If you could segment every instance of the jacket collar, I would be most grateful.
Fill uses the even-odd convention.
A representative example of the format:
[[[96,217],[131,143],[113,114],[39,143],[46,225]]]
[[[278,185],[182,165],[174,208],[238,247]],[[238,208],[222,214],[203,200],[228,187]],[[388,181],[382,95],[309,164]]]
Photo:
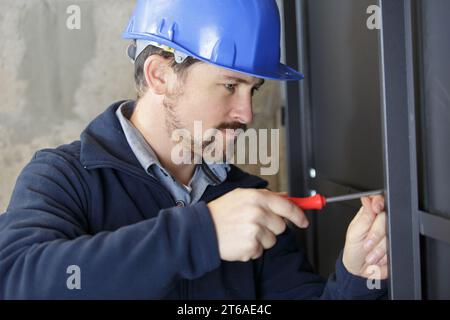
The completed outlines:
[[[131,149],[126,139],[119,121],[116,115],[117,110],[124,102],[135,103],[134,101],[125,101],[117,102],[108,107],[106,111],[93,120],[83,132],[80,137],[81,142],[80,159],[82,165],[88,169],[92,168],[107,167],[124,168],[135,171],[145,173]]]

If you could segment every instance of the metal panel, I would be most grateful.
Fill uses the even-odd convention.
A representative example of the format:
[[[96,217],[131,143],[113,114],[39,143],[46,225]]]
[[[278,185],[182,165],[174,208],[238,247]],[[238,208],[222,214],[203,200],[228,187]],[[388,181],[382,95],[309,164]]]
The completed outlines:
[[[366,24],[368,16],[366,10],[374,1],[361,1],[347,0],[333,1],[315,0],[309,2],[308,16],[310,23],[309,47],[311,78],[311,107],[313,114],[313,149],[315,170],[329,180],[358,189],[378,189],[383,185],[382,162],[379,75],[378,34],[377,30],[369,30]]]
[[[419,211],[420,215],[420,233],[423,235],[440,241],[447,242],[447,244],[450,244],[450,219],[449,219],[432,214],[427,213]]]
[[[424,299],[450,299],[450,289],[449,291],[450,277],[449,269],[450,261],[450,245],[447,243],[430,239],[424,239],[424,248],[423,253],[426,258],[423,263],[424,290]],[[447,233],[450,231],[447,228]]]
[[[450,51],[450,34],[448,24],[448,18],[450,11],[450,1],[446,0],[419,1],[420,8],[419,12],[420,24],[418,30],[420,63],[418,72],[421,92],[421,107],[422,105],[420,132],[422,149],[422,164],[421,170],[423,181],[421,188],[421,203],[424,211],[435,213],[450,218],[450,197],[448,196],[450,188],[450,170],[448,170],[450,159],[449,139],[450,135],[450,65],[449,61]]]
[[[305,80],[299,84],[291,83],[287,85],[288,106],[287,110],[288,162],[291,195],[306,196],[313,190],[329,196],[381,188],[383,184],[382,163],[378,41],[377,31],[368,30],[366,26],[367,14],[367,7],[375,3],[370,0],[365,1],[345,0],[338,1],[320,0],[285,1],[286,45],[287,63],[300,68],[305,73]],[[310,213],[311,226],[307,232],[300,232],[300,239],[317,271],[325,277],[333,271],[336,258],[343,247],[347,227],[360,205],[359,201],[351,203],[330,205],[319,214]],[[311,178],[308,173],[311,168],[316,168],[317,178]]]
[[[365,11],[374,1],[365,1],[343,0],[339,1],[315,0],[306,2],[305,11],[308,21],[308,36],[305,48],[308,59],[310,77],[305,79],[310,89],[310,99],[309,104],[311,127],[311,153],[310,166],[316,170],[317,178],[308,180],[309,188],[328,196],[382,188],[383,182],[382,166],[381,127],[379,80],[378,32],[367,28],[366,23],[368,16]],[[336,258],[344,246],[345,234],[349,223],[361,204],[356,201],[356,205],[338,204],[328,206],[316,216],[315,227],[317,231],[314,238],[317,250],[317,269],[324,277],[333,271]]]
[[[419,85],[420,103],[418,142],[419,149],[420,205],[420,228],[423,244],[422,260],[423,268],[422,274],[423,294],[425,299],[450,299],[450,280],[448,269],[450,262],[450,198],[447,193],[450,188],[450,170],[448,165],[450,161],[449,139],[450,135],[450,63],[448,59],[450,52],[450,36],[447,25],[450,8],[450,2],[446,0],[435,0],[433,1],[417,1],[417,16],[418,24],[416,32],[418,60],[417,69],[417,76]]]

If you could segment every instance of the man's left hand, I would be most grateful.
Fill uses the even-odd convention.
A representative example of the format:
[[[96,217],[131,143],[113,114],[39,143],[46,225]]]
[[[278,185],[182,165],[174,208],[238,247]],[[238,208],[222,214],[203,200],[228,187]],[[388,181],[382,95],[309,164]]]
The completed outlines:
[[[374,269],[373,265],[377,267],[377,274],[383,279],[387,279],[387,262],[386,217],[386,212],[384,212],[384,200],[383,196],[373,196],[371,197],[363,197],[361,200],[363,205],[348,227],[343,255],[343,263],[347,271],[355,275],[366,278],[373,277]]]

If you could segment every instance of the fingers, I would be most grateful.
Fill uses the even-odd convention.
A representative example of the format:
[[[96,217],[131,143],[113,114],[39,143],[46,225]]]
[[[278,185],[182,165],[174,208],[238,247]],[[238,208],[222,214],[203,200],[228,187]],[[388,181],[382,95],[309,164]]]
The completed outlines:
[[[363,246],[366,251],[374,250],[372,249],[384,238],[386,237],[386,213],[384,212],[376,216],[376,218],[366,236]]]
[[[381,265],[387,264],[387,254],[386,256],[387,248],[387,242],[385,226],[386,220],[386,213],[384,212],[377,216],[367,236],[363,245],[364,249],[369,253],[366,256],[366,262],[370,265],[376,264]]]
[[[286,224],[285,220],[281,217],[275,214],[274,214],[266,212],[265,213],[262,218],[263,220],[262,222],[265,227],[270,230],[273,234],[278,235],[282,234],[285,230],[286,228]]]
[[[386,212],[383,212],[384,208],[384,197],[380,195],[362,198],[363,206],[367,211],[371,211],[371,215],[375,214],[376,216],[364,242],[363,247],[368,253],[366,257],[366,263],[370,265],[376,264],[381,265],[387,264],[387,256],[386,254],[387,250],[386,227]]]
[[[369,197],[362,197],[361,200],[362,204],[364,208],[370,208],[371,206],[371,198]]]
[[[366,197],[361,198],[363,205],[358,212],[352,221],[349,227],[348,231],[347,236],[350,240],[360,242],[358,241],[363,241],[366,237],[372,226],[377,216],[371,208],[370,201],[371,200]]]
[[[366,262],[370,265],[372,265],[377,264],[382,265],[381,261],[386,255],[386,237],[384,237],[370,252],[366,257]],[[386,258],[386,264],[387,262],[387,256]]]
[[[293,223],[300,228],[304,228],[308,227],[309,223],[303,211],[290,201],[275,193],[268,191],[261,191],[261,203],[266,209],[271,211],[272,213],[289,220]]]
[[[262,256],[263,252],[268,249],[272,248],[276,243],[277,240],[275,235],[269,230],[266,228],[261,226],[258,232],[255,237],[255,241],[251,249],[251,253],[249,257],[251,259],[257,259]]]
[[[369,265],[364,268],[364,274],[367,278],[379,280],[387,279],[388,275],[388,270],[387,265]]]
[[[384,211],[385,205],[384,197],[381,195],[378,195],[370,197],[371,199],[371,206],[373,211],[378,214]]]
[[[264,248],[262,249],[269,249],[273,247],[276,243],[276,236],[269,230],[263,227],[262,227],[257,235],[257,239],[262,247]]]
[[[384,198],[382,195],[367,197],[362,197],[361,200],[364,209],[359,211],[354,220],[358,220],[363,223],[366,227],[372,224],[378,214],[382,213],[384,209]]]
[[[255,251],[255,252],[251,258],[253,260],[255,260],[259,258],[263,255],[264,249],[261,245],[258,245],[258,247]]]
[[[387,265],[388,261],[388,258],[386,253],[381,260],[380,258],[380,260],[377,264],[380,266],[382,266]]]
[[[375,213],[378,214],[384,211],[385,207],[385,203],[384,196],[380,195],[375,195],[377,196],[363,197],[362,196],[361,201],[364,207],[369,208]]]
[[[388,275],[388,258],[386,253],[382,254],[382,258],[377,261],[377,257],[381,255],[386,249],[386,238],[384,238],[376,248],[366,258],[365,264],[363,268],[365,270],[364,273],[367,277],[375,279],[387,279]],[[376,257],[372,258],[370,255],[375,253]]]

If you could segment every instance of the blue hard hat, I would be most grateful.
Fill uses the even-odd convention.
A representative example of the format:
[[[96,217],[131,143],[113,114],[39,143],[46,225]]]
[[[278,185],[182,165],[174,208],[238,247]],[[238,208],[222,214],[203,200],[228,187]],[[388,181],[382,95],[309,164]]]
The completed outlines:
[[[275,0],[138,0],[133,14],[123,35],[124,38],[136,40],[138,45],[134,52],[136,58],[146,45],[152,44],[171,48],[182,61],[184,57],[189,56],[228,69],[260,78],[276,80],[300,80],[305,77],[299,72],[285,65],[280,62],[280,17],[277,5]]]

